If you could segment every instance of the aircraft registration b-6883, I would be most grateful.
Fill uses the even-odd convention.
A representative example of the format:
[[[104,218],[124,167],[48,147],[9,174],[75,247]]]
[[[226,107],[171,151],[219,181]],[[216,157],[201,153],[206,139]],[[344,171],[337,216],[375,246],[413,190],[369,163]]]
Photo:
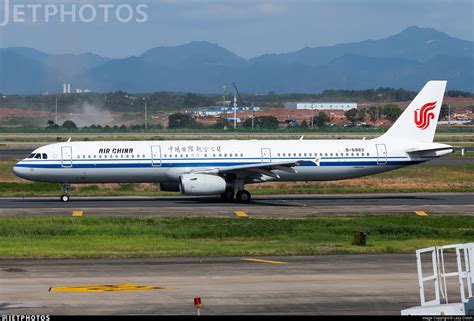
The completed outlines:
[[[429,81],[386,133],[374,139],[365,140],[224,140],[195,141],[127,141],[65,142],[47,145],[37,149],[25,159],[18,162],[12,169],[17,176],[33,181],[61,183],[63,187],[63,194],[60,199],[64,202],[69,201],[69,184],[94,183],[143,183],[148,182],[160,184],[161,191],[178,191],[185,195],[219,195],[225,200],[231,201],[235,198],[240,202],[250,202],[251,194],[244,189],[247,184],[275,181],[322,181],[346,179],[375,174],[423,162],[453,152],[452,146],[433,142],[446,85],[446,81]]]

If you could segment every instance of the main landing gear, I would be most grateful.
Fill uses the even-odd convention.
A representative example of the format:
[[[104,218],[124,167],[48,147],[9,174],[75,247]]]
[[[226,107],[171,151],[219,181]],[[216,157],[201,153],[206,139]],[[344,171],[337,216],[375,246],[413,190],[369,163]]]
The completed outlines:
[[[63,184],[63,194],[60,198],[61,202],[68,202],[69,200],[69,191],[70,185],[68,184]]]
[[[237,192],[236,197],[237,201],[241,203],[246,203],[250,202],[251,198],[251,194],[247,191],[246,190],[242,190]]]
[[[225,201],[232,201],[234,199],[235,193],[232,191],[227,191],[229,192],[225,192],[220,194],[221,198]]]
[[[246,203],[250,202],[251,198],[251,194],[248,191],[244,190],[240,190],[235,194],[231,191],[220,194],[221,198],[225,201],[231,201],[234,199],[234,195],[238,203]]]

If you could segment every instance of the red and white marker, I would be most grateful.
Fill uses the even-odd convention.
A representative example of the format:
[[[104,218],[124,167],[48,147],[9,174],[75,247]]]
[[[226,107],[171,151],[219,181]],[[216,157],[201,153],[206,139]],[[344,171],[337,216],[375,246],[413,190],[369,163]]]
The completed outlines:
[[[197,310],[198,316],[200,315],[200,309],[202,305],[201,299],[200,297],[196,297],[195,299],[194,297],[194,304]]]

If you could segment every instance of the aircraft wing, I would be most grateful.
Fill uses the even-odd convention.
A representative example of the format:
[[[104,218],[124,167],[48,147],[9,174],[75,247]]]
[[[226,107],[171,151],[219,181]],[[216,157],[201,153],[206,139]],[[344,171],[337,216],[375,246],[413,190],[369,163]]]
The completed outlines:
[[[231,166],[225,166],[221,167],[211,168],[198,169],[191,171],[191,173],[212,174],[217,175],[227,173],[232,173],[243,176],[251,176],[255,178],[259,177],[263,180],[268,180],[274,178],[279,178],[279,175],[273,171],[278,170],[292,173],[296,173],[296,171],[293,167],[304,161],[300,160],[295,161],[275,162],[268,162],[262,163],[250,164]]]

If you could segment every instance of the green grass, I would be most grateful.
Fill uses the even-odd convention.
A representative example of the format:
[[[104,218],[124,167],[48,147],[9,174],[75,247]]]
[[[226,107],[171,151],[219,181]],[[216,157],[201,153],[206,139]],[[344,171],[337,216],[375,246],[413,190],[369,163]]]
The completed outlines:
[[[92,217],[73,218],[69,217],[0,217],[0,258],[102,258],[188,256],[236,256],[259,255],[298,255],[364,253],[399,253],[412,252],[416,249],[429,246],[462,242],[471,242],[474,238],[474,218],[465,216],[433,217],[418,217],[413,214],[394,216],[322,217],[288,218],[251,218],[245,219],[200,217],[196,218]],[[368,232],[367,247],[352,246],[353,234],[357,229]]]

